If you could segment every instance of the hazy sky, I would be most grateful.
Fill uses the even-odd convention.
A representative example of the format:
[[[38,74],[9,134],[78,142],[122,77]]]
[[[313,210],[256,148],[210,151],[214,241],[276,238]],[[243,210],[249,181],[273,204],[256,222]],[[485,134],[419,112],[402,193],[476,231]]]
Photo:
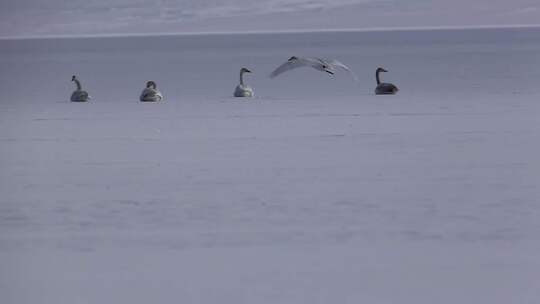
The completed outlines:
[[[165,32],[295,30],[353,28],[424,27],[455,26],[514,25],[525,25],[538,24],[540,19],[540,0],[268,0],[264,1],[240,0],[100,0],[93,1],[79,0],[1,0],[0,5],[0,36],[20,36],[137,33]]]

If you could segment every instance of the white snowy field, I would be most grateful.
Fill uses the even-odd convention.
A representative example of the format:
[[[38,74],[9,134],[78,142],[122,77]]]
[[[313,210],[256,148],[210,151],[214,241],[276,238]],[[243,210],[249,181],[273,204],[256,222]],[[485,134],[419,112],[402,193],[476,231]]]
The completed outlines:
[[[355,32],[62,39],[0,40],[0,303],[331,303],[449,303],[538,303],[540,296],[540,30],[534,29],[456,31]],[[272,80],[267,77],[272,69],[294,54],[336,58],[351,66],[361,78],[357,84],[342,73],[332,77],[314,70],[299,69]],[[393,82],[401,89],[397,96],[373,96],[375,67],[388,68],[384,80]],[[256,99],[231,98],[242,65],[255,71],[245,79],[255,89]],[[146,80],[155,80],[166,97],[163,103],[138,103],[138,97]],[[71,74],[77,74],[94,99],[88,103],[69,103]]]
[[[540,25],[540,2],[536,0],[361,0],[149,0],[46,0],[2,0],[0,4],[0,37],[10,37],[58,35],[126,34],[131,33],[172,33],[205,32],[308,30],[318,29],[362,29],[418,27],[458,27]]]

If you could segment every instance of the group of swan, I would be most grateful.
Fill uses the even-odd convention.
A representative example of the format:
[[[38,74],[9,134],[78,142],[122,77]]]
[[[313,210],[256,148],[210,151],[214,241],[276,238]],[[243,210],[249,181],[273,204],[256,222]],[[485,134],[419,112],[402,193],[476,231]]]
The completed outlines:
[[[270,77],[273,78],[287,71],[302,67],[311,67],[319,71],[334,75],[337,69],[341,69],[347,72],[352,76],[354,80],[358,80],[358,78],[352,70],[344,64],[337,60],[333,59],[329,60],[327,59],[304,57],[306,58],[293,56],[281,65],[270,74]],[[379,74],[382,72],[389,72],[383,68],[379,67],[376,71],[376,78],[377,86],[375,90],[375,95],[389,95],[397,93],[398,89],[394,84],[388,83],[381,83]]]
[[[270,78],[274,78],[288,71],[302,67],[310,67],[322,72],[334,75],[336,70],[340,69],[349,73],[354,80],[358,80],[357,76],[352,71],[349,67],[337,60],[333,59],[332,60],[317,58],[292,56],[284,63],[279,66],[270,74]],[[161,92],[157,90],[157,84],[153,81],[148,81],[140,96],[140,102],[157,102],[163,99]],[[383,68],[379,67],[376,71],[376,78],[377,86],[375,90],[375,95],[383,95],[396,94],[398,89],[394,84],[388,83],[381,83],[380,78],[380,72],[389,72]],[[234,97],[253,97],[254,93],[253,89],[244,83],[243,75],[252,71],[244,67],[240,71],[240,84],[235,88]],[[90,98],[88,93],[82,89],[80,82],[74,74],[71,81],[75,82],[77,89],[71,94],[71,101],[76,102],[87,102]]]
[[[163,96],[159,90],[157,90],[157,84],[153,81],[148,81],[140,96],[140,102],[155,102],[163,100]],[[80,82],[78,78],[73,74],[72,80],[76,85],[76,90],[72,94],[70,100],[73,102],[87,102],[90,98],[89,94],[83,90]]]

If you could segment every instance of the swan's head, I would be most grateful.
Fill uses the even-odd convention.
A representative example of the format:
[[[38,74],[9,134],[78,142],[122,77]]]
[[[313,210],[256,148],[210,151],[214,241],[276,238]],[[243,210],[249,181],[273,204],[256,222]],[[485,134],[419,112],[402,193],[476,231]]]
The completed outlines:
[[[244,67],[242,68],[241,68],[240,72],[243,73],[252,73],[250,70]]]
[[[331,75],[334,75],[334,72],[331,67],[326,64],[322,63],[324,64],[321,64],[321,68],[326,72]]]
[[[298,57],[294,56],[291,57],[287,60],[289,61],[293,61],[298,59]]]
[[[378,69],[377,67],[377,72],[389,72],[387,70],[381,67],[379,67]]]
[[[73,75],[71,81],[75,81],[77,79],[75,75]]]
[[[151,87],[155,89],[156,87],[156,83],[153,81],[147,81],[146,86],[146,88],[151,88]]]

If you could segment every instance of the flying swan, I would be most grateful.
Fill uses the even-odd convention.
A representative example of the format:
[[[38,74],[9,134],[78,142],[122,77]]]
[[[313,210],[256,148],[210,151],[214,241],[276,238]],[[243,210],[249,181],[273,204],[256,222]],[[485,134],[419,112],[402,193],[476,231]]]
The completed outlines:
[[[243,77],[244,73],[250,73],[252,72],[248,69],[243,67],[240,71],[240,83],[235,89],[234,96],[237,97],[253,97],[254,93],[252,88],[244,84]]]
[[[142,92],[140,98],[141,103],[142,102],[155,102],[160,101],[163,99],[163,95],[157,90],[157,86],[155,82],[153,81],[149,81],[146,83],[146,87]]]
[[[81,84],[80,82],[74,74],[72,77],[72,82],[75,82],[77,88],[76,89],[72,94],[70,100],[73,102],[85,102],[89,100],[90,98],[89,94],[86,91],[82,90]]]
[[[311,67],[322,72],[325,72],[329,74],[334,75],[337,69],[343,70],[347,72],[352,76],[354,80],[357,80],[357,76],[353,73],[351,69],[342,63],[337,60],[332,60],[317,58],[307,57],[303,57],[292,56],[288,60],[273,71],[270,75],[271,78],[274,78],[281,74],[290,70],[302,67]]]
[[[394,84],[390,83],[381,83],[379,74],[382,72],[389,72],[383,68],[379,67],[376,71],[376,78],[377,86],[375,90],[376,95],[392,95],[397,93],[398,89]]]

